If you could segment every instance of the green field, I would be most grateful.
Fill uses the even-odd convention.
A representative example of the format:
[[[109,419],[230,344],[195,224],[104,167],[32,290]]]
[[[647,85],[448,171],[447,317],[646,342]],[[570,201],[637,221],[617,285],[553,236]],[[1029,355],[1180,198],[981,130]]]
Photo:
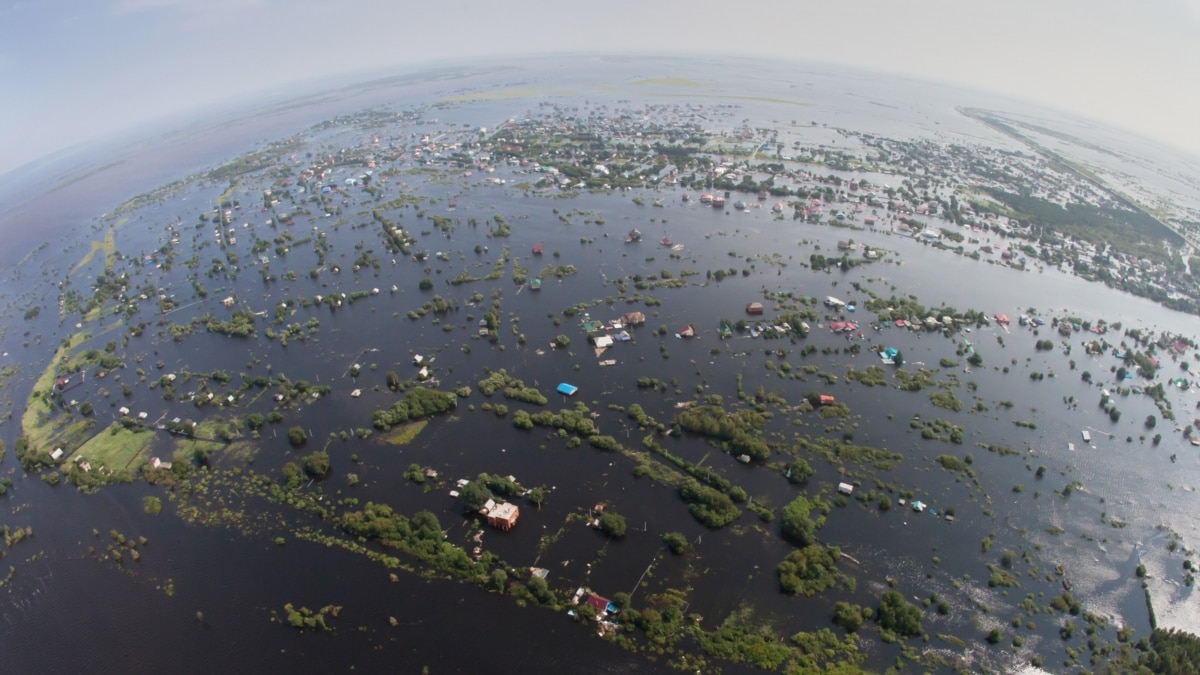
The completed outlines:
[[[69,456],[68,461],[74,462],[86,460],[92,465],[94,471],[103,467],[114,472],[137,471],[149,458],[147,450],[155,438],[155,431],[127,429],[116,422],[114,422],[82,444],[74,453]]]
[[[60,430],[51,422],[52,406],[42,395],[52,391],[57,371],[56,365],[64,361],[66,357],[86,339],[86,333],[74,333],[66,345],[61,345],[35,383],[28,398],[21,419],[21,432],[27,436],[32,446],[39,449],[46,449]]]
[[[75,266],[70,273],[72,275],[89,264],[92,260],[97,252],[103,252],[105,262],[104,267],[105,271],[110,270],[115,259],[116,248],[113,229],[109,229],[106,233],[105,238],[101,241],[92,241],[90,250],[83,257]]]
[[[398,427],[383,435],[382,438],[386,443],[393,445],[404,445],[410,442],[424,429],[428,422],[427,420],[419,420]]]

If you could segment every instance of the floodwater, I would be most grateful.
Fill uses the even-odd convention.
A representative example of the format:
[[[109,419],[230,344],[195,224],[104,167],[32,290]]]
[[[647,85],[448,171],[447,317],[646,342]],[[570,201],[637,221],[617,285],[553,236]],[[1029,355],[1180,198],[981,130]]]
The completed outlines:
[[[1006,622],[1024,593],[1061,593],[1060,580],[1043,577],[1061,563],[1085,607],[1148,634],[1148,617],[1134,570],[1145,559],[1155,575],[1159,617],[1196,629],[1177,556],[1168,554],[1159,524],[1194,542],[1198,457],[1161,419],[1162,445],[1139,442],[1144,417],[1157,411],[1147,397],[1120,397],[1122,420],[1114,425],[1096,404],[1115,358],[1085,356],[1080,332],[1068,339],[1072,353],[1034,351],[1031,330],[990,326],[951,338],[893,330],[865,331],[863,353],[798,354],[804,343],[839,350],[849,343],[816,324],[806,341],[717,340],[716,325],[768,291],[862,299],[854,281],[882,296],[914,294],[924,303],[1016,315],[1026,308],[1197,335],[1197,319],[1053,270],[1022,272],[940,251],[881,228],[854,231],[776,218],[767,208],[725,212],[682,202],[678,191],[585,194],[557,200],[511,188],[526,177],[500,170],[509,187],[484,186],[479,177],[447,183],[405,173],[387,185],[439,199],[429,210],[457,223],[448,237],[407,209],[400,223],[421,240],[414,248],[447,253],[449,261],[390,260],[369,217],[298,217],[293,233],[326,232],[343,272],[308,278],[317,258],[306,245],[270,262],[275,275],[294,269],[298,278],[264,283],[248,265],[234,282],[203,275],[216,246],[197,250],[207,300],[168,316],[173,324],[219,310],[219,299],[230,294],[267,313],[283,300],[378,288],[383,292],[346,306],[297,309],[287,323],[319,319],[319,331],[302,342],[242,341],[199,331],[176,343],[161,331],[152,302],[128,321],[149,325],[127,348],[172,371],[272,374],[333,386],[329,400],[288,413],[282,424],[266,428],[252,469],[269,473],[297,455],[278,431],[299,423],[311,432],[310,449],[329,445],[334,474],[318,487],[329,497],[387,502],[401,512],[433,510],[453,543],[466,546],[467,522],[446,490],[484,470],[553,489],[543,508],[525,507],[512,533],[485,532],[484,546],[515,567],[546,566],[556,590],[586,585],[604,595],[688,587],[689,608],[710,628],[745,603],[784,634],[827,626],[836,598],[871,604],[891,578],[910,600],[936,593],[955,608],[947,618],[926,612],[926,632],[971,634],[975,600],[986,597],[995,621]],[[649,672],[666,666],[613,648],[566,618],[470,587],[404,573],[392,583],[383,567],[351,554],[290,538],[282,548],[271,541],[294,526],[329,527],[264,503],[251,506],[278,519],[252,533],[180,523],[168,502],[157,519],[142,513],[142,497],[164,491],[139,483],[81,496],[68,486],[51,487],[17,468],[9,523],[33,526],[35,537],[9,551],[9,562],[25,556],[0,611],[3,651],[14,672],[311,669],[478,671]],[[747,511],[736,524],[711,533],[694,521],[670,489],[633,475],[630,461],[583,446],[574,450],[542,429],[524,433],[486,411],[477,392],[402,449],[369,440],[326,440],[331,433],[370,426],[370,413],[395,400],[383,384],[389,369],[409,377],[413,353],[430,357],[442,390],[477,383],[486,368],[502,368],[550,396],[552,410],[583,401],[601,430],[636,448],[644,435],[608,405],[640,403],[655,420],[670,422],[676,403],[715,393],[734,402],[739,374],[748,393],[760,387],[795,403],[807,392],[834,393],[855,415],[854,440],[905,456],[891,473],[809,458],[816,472],[804,491],[831,490],[846,470],[871,488],[876,476],[939,509],[955,507],[955,523],[895,505],[885,513],[855,500],[831,513],[820,537],[854,557],[858,590],[808,600],[780,595],[774,567],[791,549]],[[511,82],[556,83],[592,100],[704,104],[743,91],[732,119],[815,122],[899,137],[962,138],[1008,143],[952,109],[981,98],[855,74],[791,71],[740,81],[729,63],[691,65],[705,87],[666,92],[634,83],[604,93],[586,67],[604,64],[613,82],[653,76],[650,67],[612,59],[585,60],[573,70],[554,66],[382,82],[223,119],[119,150],[120,164],[91,175],[59,168],[57,194],[22,198],[7,223],[18,244],[4,254],[16,261],[44,240],[63,241],[36,252],[6,276],[4,350],[24,364],[11,398],[21,402],[55,346],[78,320],[48,311],[24,324],[20,313],[35,302],[52,311],[62,280],[106,221],[95,219],[129,197],[233,157],[259,140],[289,136],[334,115],[375,106],[407,110],[438,96]],[[814,364],[834,374],[879,363],[867,345],[896,346],[911,366],[952,358],[964,338],[985,358],[980,369],[947,369],[979,390],[955,389],[969,409],[978,396],[988,413],[951,412],[932,406],[926,393],[781,377],[765,363]],[[135,212],[118,236],[118,250],[139,257],[160,247],[166,225],[181,219],[182,250],[212,238],[212,225],[192,226],[226,185],[195,186]],[[755,499],[778,510],[799,491],[776,473],[743,465],[701,439],[659,437],[671,452],[717,469]],[[114,382],[89,381],[71,396],[96,402],[98,419],[108,420],[119,405],[170,417],[204,413],[135,384],[132,365],[123,378],[135,391],[124,400]],[[597,320],[644,310],[648,322],[604,355],[618,365],[600,368],[577,322],[562,311],[582,301]],[[573,264],[580,273],[521,290],[508,277],[453,286],[443,282],[465,269],[482,278],[505,245],[533,277],[547,264]],[[501,99],[426,110],[438,123],[489,127],[537,108],[537,99]],[[829,253],[846,237],[891,252],[882,261],[845,272],[815,273],[804,266],[813,252]],[[333,634],[299,634],[273,619],[287,603],[344,606]],[[618,300],[617,278],[698,271],[687,288],[654,290],[658,307]],[[1007,595],[988,592],[986,564],[1007,548],[1032,557],[1037,570]],[[568,517],[603,501],[628,517],[630,534],[615,543]],[[106,546],[109,530],[148,538],[140,564],[98,561],[87,550]],[[489,303],[493,288],[501,291],[500,347],[472,337],[484,308],[467,304],[477,290]],[[963,446],[923,439],[907,423],[914,416],[948,419],[967,428]],[[171,272],[142,267],[148,286],[191,302],[189,271],[178,261]],[[667,557],[638,585],[668,531],[681,531],[696,544],[691,562]],[[236,220],[269,239],[255,186],[246,186]],[[983,489],[940,469],[933,457],[969,453]],[[373,131],[350,125],[313,134],[321,149],[355,144]],[[433,467],[452,482],[427,491],[400,478],[411,463]],[[1046,621],[1026,639],[1024,652],[1059,653],[1056,625]],[[435,293],[461,305],[443,317],[406,318]],[[777,437],[826,433],[812,415],[799,428],[781,417],[768,426]],[[375,250],[381,268],[352,271],[358,241]],[[511,238],[488,238],[485,224],[497,213],[512,224]],[[885,667],[899,651],[869,640],[871,665]],[[664,393],[636,389],[639,376],[672,383]],[[27,226],[53,202],[59,210],[50,227]],[[1174,393],[1175,408],[1185,420],[1196,395]],[[580,386],[574,401],[551,392],[562,380]],[[999,456],[976,444],[1010,445],[1023,456]],[[738,273],[705,285],[705,271],[730,268]],[[685,247],[675,255],[654,243],[664,234]],[[265,398],[237,408],[239,415],[271,409]],[[686,323],[698,328],[694,341],[672,337]],[[1067,499],[1053,493],[1073,480],[1083,485]],[[569,350],[548,348],[558,333],[571,337]],[[0,433],[11,448],[18,426],[10,421]],[[980,539],[996,536],[991,556],[980,554]],[[97,332],[88,347],[101,348],[114,335]],[[634,226],[646,235],[640,244],[623,243]],[[1080,442],[1082,428],[1093,428],[1094,449]],[[539,552],[541,538],[561,529],[564,533]],[[417,291],[424,276],[435,278],[434,291]]]

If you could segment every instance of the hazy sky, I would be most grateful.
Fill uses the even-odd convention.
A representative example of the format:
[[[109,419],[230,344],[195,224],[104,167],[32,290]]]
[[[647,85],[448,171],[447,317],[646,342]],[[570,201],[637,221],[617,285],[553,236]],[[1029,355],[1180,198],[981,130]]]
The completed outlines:
[[[587,3],[557,0],[0,0],[0,174],[61,148],[105,136],[157,118],[315,78],[389,66],[416,67],[426,61],[484,55],[584,51],[729,54],[831,62],[999,92],[1123,127],[1200,156],[1200,0],[864,0],[699,2],[676,0],[607,0]]]

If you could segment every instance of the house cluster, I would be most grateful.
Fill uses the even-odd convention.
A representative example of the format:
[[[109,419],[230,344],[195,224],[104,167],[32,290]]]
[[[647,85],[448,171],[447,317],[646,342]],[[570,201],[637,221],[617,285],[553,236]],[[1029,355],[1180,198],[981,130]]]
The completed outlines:
[[[595,356],[599,358],[609,349],[619,342],[627,342],[632,341],[632,336],[628,329],[645,323],[645,314],[638,311],[626,313],[608,322],[592,319],[588,313],[584,315],[581,326],[593,347]],[[600,365],[612,365],[607,358]]]

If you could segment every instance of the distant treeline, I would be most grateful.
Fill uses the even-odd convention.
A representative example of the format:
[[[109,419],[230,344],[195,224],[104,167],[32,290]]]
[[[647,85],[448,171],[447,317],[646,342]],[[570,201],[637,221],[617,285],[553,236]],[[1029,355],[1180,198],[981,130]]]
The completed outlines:
[[[1166,240],[1173,245],[1182,245],[1182,237],[1144,212],[1079,204],[1072,204],[1065,208],[1055,203],[1031,195],[1016,194],[993,188],[985,188],[985,192],[1017,213],[1018,217],[1034,226],[1048,229],[1096,244],[1109,243],[1119,251],[1138,256],[1162,260],[1164,252],[1157,242]]]

